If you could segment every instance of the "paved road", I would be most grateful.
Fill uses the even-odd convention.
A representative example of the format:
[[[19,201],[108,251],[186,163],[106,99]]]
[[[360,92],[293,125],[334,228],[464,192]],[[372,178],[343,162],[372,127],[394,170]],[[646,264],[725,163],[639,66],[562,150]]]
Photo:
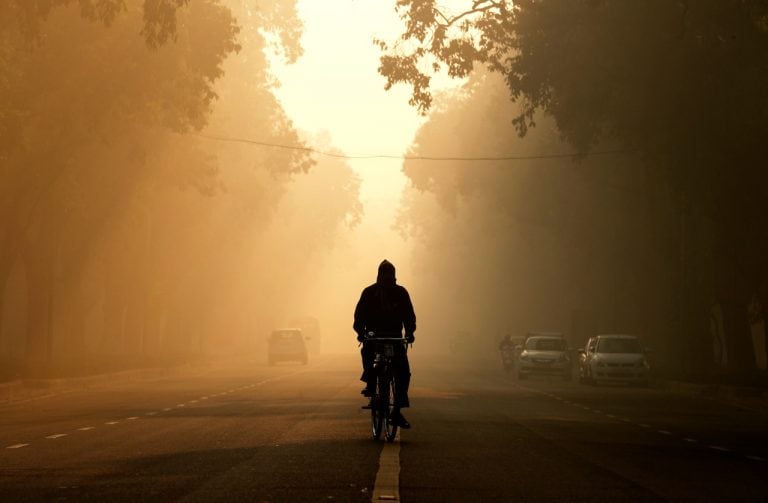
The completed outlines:
[[[231,368],[220,367],[143,382],[127,382],[19,403],[0,405],[0,501],[370,501],[373,495],[398,496],[403,501],[638,501],[655,500],[763,501],[768,500],[768,413],[748,410],[690,394],[612,386],[588,387],[551,378],[519,382],[503,374],[494,364],[459,365],[446,359],[422,359],[416,350],[411,358],[415,373],[409,419],[415,427],[388,446],[370,441],[368,416],[359,407],[358,361],[353,355],[323,357],[305,366],[281,365],[273,367],[245,361]],[[397,474],[397,488],[386,487],[386,472]]]

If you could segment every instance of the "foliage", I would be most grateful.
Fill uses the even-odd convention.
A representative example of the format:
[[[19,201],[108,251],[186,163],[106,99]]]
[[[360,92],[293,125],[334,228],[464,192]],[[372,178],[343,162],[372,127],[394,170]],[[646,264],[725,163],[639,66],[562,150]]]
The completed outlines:
[[[256,260],[261,251],[292,243],[304,232],[317,233],[302,250],[301,259],[323,248],[340,224],[360,213],[356,205],[357,179],[343,162],[321,168],[334,186],[315,183],[315,198],[335,201],[301,216],[302,226],[286,230],[270,223],[278,212],[301,212],[302,199],[289,205],[287,195],[305,191],[294,178],[305,177],[315,163],[305,152],[240,149],[197,136],[197,132],[249,136],[277,143],[302,143],[271,90],[277,84],[269,69],[265,50],[280,50],[290,61],[300,55],[300,25],[293,0],[269,2],[202,0],[12,0],[0,6],[0,192],[0,358],[25,356],[29,362],[50,362],[57,359],[109,358],[145,358],[204,351],[236,351],[274,320],[266,303],[289,298],[306,266],[303,262]],[[16,314],[3,307],[9,303],[23,308]]]
[[[634,188],[641,198],[671,188],[675,196],[677,234],[662,235],[669,250],[678,249],[677,294],[680,348],[699,346],[712,303],[723,305],[731,365],[747,369],[755,364],[745,309],[751,297],[764,291],[767,278],[761,257],[768,251],[768,233],[761,230],[768,205],[768,184],[762,161],[762,140],[768,133],[768,102],[763,91],[768,84],[768,3],[762,1],[712,0],[671,2],[664,0],[617,1],[481,0],[450,4],[465,6],[449,13],[432,0],[398,0],[396,4],[404,20],[403,36],[394,44],[379,41],[383,54],[379,71],[387,78],[387,87],[403,82],[412,86],[412,103],[425,113],[431,107],[430,76],[443,69],[451,76],[466,77],[481,65],[503,77],[511,100],[520,105],[509,117],[517,133],[525,137],[542,117],[551,117],[560,136],[582,153],[604,145],[617,145],[642,160],[648,182]]]

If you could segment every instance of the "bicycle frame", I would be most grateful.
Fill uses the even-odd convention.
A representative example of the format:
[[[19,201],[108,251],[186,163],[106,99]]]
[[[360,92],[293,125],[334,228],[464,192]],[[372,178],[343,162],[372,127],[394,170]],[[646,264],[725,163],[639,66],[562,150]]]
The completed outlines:
[[[395,404],[395,379],[393,369],[393,360],[395,353],[395,345],[400,344],[407,348],[407,341],[401,337],[369,337],[364,343],[374,344],[374,370],[376,378],[375,392],[371,405],[372,432],[374,440],[378,441],[384,431],[386,441],[391,442],[395,439],[398,427],[393,418],[397,411]]]

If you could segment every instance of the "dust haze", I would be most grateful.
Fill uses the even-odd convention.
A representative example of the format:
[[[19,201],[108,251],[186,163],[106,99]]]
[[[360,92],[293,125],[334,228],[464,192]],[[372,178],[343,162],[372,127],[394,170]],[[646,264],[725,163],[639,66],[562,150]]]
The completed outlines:
[[[354,160],[335,143],[334,131],[301,131],[277,95],[281,82],[270,62],[294,63],[302,59],[302,19],[296,1],[192,0],[187,2],[10,0],[0,6],[0,374],[1,380],[93,374],[248,354],[266,358],[267,337],[275,329],[297,327],[312,333],[313,355],[356,351],[351,315],[362,288],[374,282],[378,263],[385,258],[396,264],[398,281],[409,289],[417,315],[416,351],[459,359],[495,357],[500,338],[536,331],[561,332],[574,349],[598,333],[633,334],[652,350],[656,373],[709,379],[727,374],[750,380],[767,368],[764,319],[768,310],[765,221],[767,180],[762,161],[766,124],[766,12],[748,12],[729,1],[726,18],[712,0],[684,12],[655,1],[658,16],[651,20],[623,1],[597,14],[574,4],[572,16],[558,16],[532,2],[520,2],[514,15],[491,8],[467,16],[472,29],[439,31],[440,17],[420,22],[446,46],[489,28],[485,21],[508,16],[515,43],[501,36],[482,50],[432,53],[440,78],[456,77],[456,88],[433,92],[418,81],[435,67],[406,57],[416,28],[402,20],[403,39],[380,41],[379,74],[370,75],[381,88],[413,86],[412,106],[423,114],[402,160]],[[371,204],[361,194],[378,190],[382,169],[406,180],[391,198]],[[571,54],[557,34],[570,18]],[[638,20],[628,32],[613,29],[627,16]],[[413,1],[400,14],[414,17],[422,1]],[[598,27],[589,38],[577,27]],[[366,162],[379,178],[366,178]],[[311,77],[304,92],[315,93]]]

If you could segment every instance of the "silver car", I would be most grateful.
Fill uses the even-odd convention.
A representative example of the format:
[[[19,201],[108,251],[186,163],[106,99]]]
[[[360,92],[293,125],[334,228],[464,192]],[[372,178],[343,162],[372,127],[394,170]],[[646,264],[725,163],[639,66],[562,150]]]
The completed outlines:
[[[649,380],[650,368],[646,355],[647,351],[642,347],[638,338],[630,335],[616,334],[617,335],[598,335],[590,338],[587,343],[586,348],[579,350],[581,354],[579,369],[580,382],[593,384],[602,381],[608,381],[632,383],[647,385]]]
[[[571,364],[568,354],[565,338],[558,335],[532,335],[527,337],[521,348],[518,358],[518,378],[522,380],[533,374],[546,375],[557,375],[568,381],[571,377]]]

